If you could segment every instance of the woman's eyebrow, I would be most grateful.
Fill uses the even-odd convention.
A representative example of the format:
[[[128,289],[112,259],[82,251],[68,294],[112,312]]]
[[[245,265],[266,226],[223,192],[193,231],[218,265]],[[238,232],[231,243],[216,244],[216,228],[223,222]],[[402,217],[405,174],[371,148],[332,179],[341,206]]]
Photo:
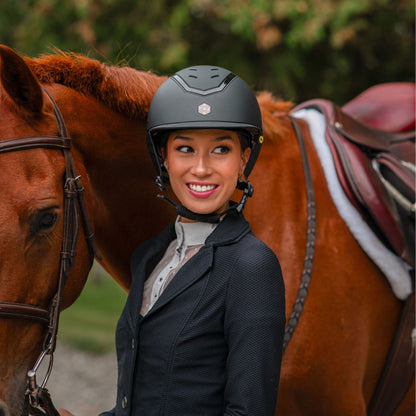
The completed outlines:
[[[228,136],[222,136],[215,138],[215,141],[221,141],[228,140],[232,140],[232,137],[227,135]]]
[[[192,138],[187,136],[177,135],[178,136],[174,136],[172,140],[176,140],[178,139],[183,140],[187,140],[189,141],[194,140]]]

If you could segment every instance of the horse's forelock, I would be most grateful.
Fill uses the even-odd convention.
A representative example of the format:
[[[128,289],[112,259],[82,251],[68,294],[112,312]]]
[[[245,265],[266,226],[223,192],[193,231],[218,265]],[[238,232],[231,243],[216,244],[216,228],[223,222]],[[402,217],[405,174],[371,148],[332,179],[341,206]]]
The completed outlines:
[[[156,90],[165,78],[157,76],[149,72],[138,71],[131,68],[111,66],[107,65],[81,55],[60,52],[56,55],[50,55],[39,58],[26,58],[26,62],[41,83],[49,84],[56,83],[64,85],[82,93],[92,96],[111,109],[121,112],[130,118],[144,118],[147,113],[151,100]]]

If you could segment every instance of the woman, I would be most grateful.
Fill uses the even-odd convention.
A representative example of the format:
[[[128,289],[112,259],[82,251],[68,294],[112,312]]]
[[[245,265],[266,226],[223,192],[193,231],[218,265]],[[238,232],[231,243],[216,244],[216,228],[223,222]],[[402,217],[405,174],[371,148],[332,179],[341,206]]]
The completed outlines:
[[[126,304],[117,326],[118,386],[116,408],[101,415],[178,416],[218,416],[223,415],[274,416],[277,395],[285,320],[284,285],[278,260],[270,249],[254,236],[242,213],[246,200],[254,192],[247,178],[254,165],[263,140],[261,115],[255,95],[244,81],[225,69],[207,66],[197,66],[182,70],[164,82],[155,95],[149,111],[148,124],[148,146],[157,171],[157,185],[168,195],[162,197],[174,206],[178,215],[177,220],[158,236],[139,246],[132,255],[131,266],[133,281]],[[244,191],[240,203],[229,202],[236,187]],[[176,197],[175,203],[168,194],[168,183]]]

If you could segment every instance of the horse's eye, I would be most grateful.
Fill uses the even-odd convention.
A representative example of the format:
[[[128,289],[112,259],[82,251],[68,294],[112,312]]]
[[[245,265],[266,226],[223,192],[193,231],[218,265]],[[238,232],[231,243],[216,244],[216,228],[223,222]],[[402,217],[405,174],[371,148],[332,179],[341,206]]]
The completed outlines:
[[[43,232],[50,230],[56,223],[58,218],[58,212],[49,210],[48,211],[44,210],[40,210],[34,217],[31,225],[31,229],[32,233],[36,233]]]
[[[55,213],[48,213],[43,215],[40,221],[40,228],[45,229],[52,227],[56,222],[57,218],[57,214]]]

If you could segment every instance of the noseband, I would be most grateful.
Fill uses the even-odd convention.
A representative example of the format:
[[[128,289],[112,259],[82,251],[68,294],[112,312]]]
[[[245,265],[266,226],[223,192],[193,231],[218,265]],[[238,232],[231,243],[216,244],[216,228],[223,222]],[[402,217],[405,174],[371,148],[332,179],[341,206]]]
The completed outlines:
[[[45,387],[51,372],[53,363],[53,354],[55,350],[58,326],[63,291],[70,270],[74,263],[76,254],[76,247],[80,226],[78,209],[80,210],[82,223],[90,254],[91,264],[97,252],[94,242],[94,236],[85,201],[84,192],[80,177],[77,172],[71,152],[71,140],[68,136],[67,130],[61,113],[56,103],[48,92],[44,90],[52,102],[58,127],[58,136],[41,136],[18,138],[0,141],[0,153],[19,151],[38,148],[62,150],[65,161],[64,194],[64,226],[57,291],[53,297],[47,309],[32,305],[9,302],[0,302],[0,317],[13,318],[37,321],[47,326],[47,332],[43,344],[42,351],[33,368],[28,373],[28,381],[25,396],[25,405],[27,412],[33,411],[37,414],[58,414],[51,403],[49,395]],[[36,373],[42,362],[47,356],[49,360],[49,365],[43,381],[39,387],[36,381]]]

